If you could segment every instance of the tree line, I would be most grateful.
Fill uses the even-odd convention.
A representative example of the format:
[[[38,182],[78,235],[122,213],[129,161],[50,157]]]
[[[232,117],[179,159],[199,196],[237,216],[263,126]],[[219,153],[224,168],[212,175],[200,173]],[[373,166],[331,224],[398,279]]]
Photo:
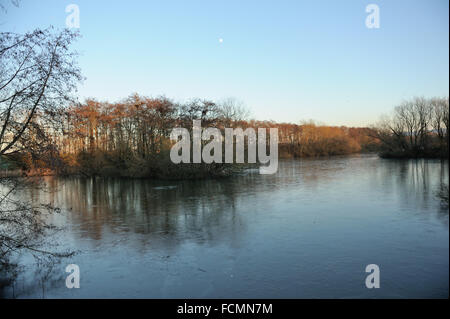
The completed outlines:
[[[373,130],[371,135],[380,141],[380,156],[385,157],[406,158],[429,157],[435,157],[448,158],[449,150],[449,137],[448,133],[449,125],[449,101],[448,97],[442,98],[436,97],[432,98],[416,97],[406,101],[395,107],[393,114],[389,116],[385,116]]]
[[[192,128],[192,120],[200,119],[203,127],[216,127],[223,131],[226,128],[278,128],[279,156],[294,158],[351,154],[363,151],[375,151],[378,144],[377,139],[371,136],[372,130],[368,128],[354,128],[317,125],[312,122],[297,124],[249,120],[248,111],[237,101],[231,98],[218,103],[212,101],[197,99],[184,103],[177,103],[165,97],[152,98],[133,94],[119,103],[100,102],[94,99],[90,99],[58,112],[51,112],[52,122],[47,128],[57,159],[53,158],[53,164],[57,163],[56,168],[62,173],[81,173],[87,175],[105,175],[167,177],[188,177],[201,170],[200,176],[230,173],[235,166],[218,164],[182,165],[176,166],[170,163],[169,152],[173,143],[170,139],[170,131],[176,127]],[[40,163],[25,154],[21,154],[21,162],[25,169],[48,166],[48,160]]]

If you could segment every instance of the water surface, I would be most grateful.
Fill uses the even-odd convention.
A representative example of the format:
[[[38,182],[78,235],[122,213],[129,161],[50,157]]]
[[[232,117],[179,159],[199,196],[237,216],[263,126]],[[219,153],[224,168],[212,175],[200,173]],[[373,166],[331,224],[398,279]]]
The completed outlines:
[[[449,221],[448,203],[438,195],[448,189],[448,161],[430,160],[385,160],[371,154],[323,159],[285,160],[280,162],[278,173],[274,175],[260,175],[252,172],[225,179],[198,181],[164,181],[94,178],[47,178],[48,191],[36,191],[26,195],[36,202],[52,202],[64,209],[53,221],[66,229],[56,237],[62,248],[78,250],[76,255],[54,267],[52,274],[38,281],[30,267],[14,285],[3,290],[6,297],[35,298],[330,298],[391,298],[448,297],[449,279]],[[381,289],[367,289],[365,285],[365,266],[376,263],[381,269]],[[79,265],[81,273],[81,289],[65,288],[65,266],[72,263]]]

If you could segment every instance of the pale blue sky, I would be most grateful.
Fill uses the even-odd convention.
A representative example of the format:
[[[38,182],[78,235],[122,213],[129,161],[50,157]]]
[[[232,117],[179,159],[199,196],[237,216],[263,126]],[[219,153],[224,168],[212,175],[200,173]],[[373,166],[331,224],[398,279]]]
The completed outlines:
[[[7,13],[0,11],[0,31],[22,32],[51,25],[64,28],[66,18],[65,6],[74,2],[80,9],[80,30],[82,37],[75,46],[81,52],[80,65],[87,79],[79,91],[80,98],[91,97],[113,101],[123,98],[134,92],[150,96],[165,95],[179,101],[197,97],[219,100],[226,97],[234,97],[244,102],[250,109],[254,118],[298,123],[302,120],[312,119],[331,125],[365,125],[375,122],[381,114],[389,112],[396,104],[415,95],[434,96],[449,96],[449,0],[370,0],[246,1],[186,0],[180,1],[22,0],[19,8],[12,6],[8,0],[1,0],[8,8]],[[380,29],[369,29],[365,27],[366,6],[372,3],[380,5]]]

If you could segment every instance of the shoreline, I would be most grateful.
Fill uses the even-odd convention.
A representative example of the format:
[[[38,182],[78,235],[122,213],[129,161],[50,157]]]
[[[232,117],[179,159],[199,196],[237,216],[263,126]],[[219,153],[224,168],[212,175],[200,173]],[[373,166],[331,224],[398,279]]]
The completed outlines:
[[[97,172],[92,174],[88,174],[80,170],[69,173],[58,173],[57,171],[49,169],[36,169],[29,171],[19,170],[21,169],[0,170],[0,178],[34,177],[47,177],[51,176],[62,177],[80,177],[89,178],[93,177],[110,178],[130,178],[134,179],[169,180],[197,180],[218,179],[231,177],[239,174],[248,169],[253,169],[258,165],[252,164],[245,165],[242,167],[231,167],[215,173],[207,172],[199,170],[197,178],[191,171],[189,176],[184,177],[184,178],[177,174],[157,177],[149,175],[114,174],[112,174]],[[322,160],[355,156],[356,155],[369,155],[376,156],[381,159],[390,160],[445,160],[449,161],[449,157],[423,156],[414,157],[400,156],[385,156],[382,154],[375,152],[365,152],[363,153],[357,153],[336,155],[322,156],[296,157],[285,157],[279,158],[280,161],[295,160]],[[179,174],[183,175],[182,169]]]

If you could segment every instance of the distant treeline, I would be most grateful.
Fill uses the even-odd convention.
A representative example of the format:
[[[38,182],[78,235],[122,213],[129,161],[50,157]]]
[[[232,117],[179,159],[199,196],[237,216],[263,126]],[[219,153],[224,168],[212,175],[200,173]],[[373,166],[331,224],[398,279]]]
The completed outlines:
[[[362,128],[327,126],[307,122],[296,124],[249,120],[247,110],[232,98],[219,103],[197,99],[180,105],[165,97],[151,98],[135,94],[119,103],[100,102],[90,98],[85,102],[57,112],[49,111],[37,114],[29,130],[29,140],[39,146],[40,136],[45,136],[45,147],[37,154],[23,150],[13,153],[1,161],[14,162],[23,169],[31,172],[37,169],[41,172],[47,170],[64,174],[152,177],[165,178],[189,178],[228,175],[246,165],[218,163],[206,164],[175,164],[170,161],[169,151],[174,142],[170,140],[170,133],[174,127],[192,128],[193,120],[200,119],[203,127],[230,128],[278,128],[279,158],[294,158],[342,155],[363,152],[377,152],[383,157],[448,157],[448,98],[435,98],[431,99],[417,98],[402,104],[395,109],[393,116],[386,118],[376,127]],[[29,149],[40,149],[35,146]]]
[[[417,97],[405,102],[396,107],[392,116],[386,117],[372,131],[370,135],[374,137],[380,141],[380,156],[388,158],[416,158],[421,157],[444,158],[448,158],[449,152],[449,137],[448,133],[449,125],[449,98],[429,98]],[[371,134],[375,131],[375,135]]]
[[[277,127],[279,134],[280,157],[292,157],[296,158],[307,157],[313,157],[339,155],[343,155],[362,152],[377,152],[379,145],[378,140],[373,137],[373,130],[369,128],[359,128],[340,126],[339,127],[318,125],[311,122],[300,124],[286,124],[270,123],[271,127]]]
[[[201,119],[203,127],[232,128],[278,128],[280,157],[290,158],[341,155],[361,152],[376,151],[378,143],[373,130],[368,128],[357,128],[322,126],[312,123],[292,124],[263,121],[247,120],[247,110],[234,100],[229,99],[219,103],[197,99],[184,104],[178,104],[164,97],[155,98],[143,97],[136,94],[119,103],[101,102],[91,99],[56,114],[46,114],[45,118],[52,118],[51,133],[54,148],[51,156],[52,166],[61,173],[69,174],[78,173],[89,175],[143,176],[185,178],[221,175],[227,175],[243,165],[235,165],[214,163],[210,164],[174,164],[170,162],[169,151],[174,142],[169,139],[171,130],[175,127],[192,128],[193,119]],[[32,154],[20,153],[20,161],[26,169],[48,166],[48,162],[39,155],[39,162],[34,161]]]

